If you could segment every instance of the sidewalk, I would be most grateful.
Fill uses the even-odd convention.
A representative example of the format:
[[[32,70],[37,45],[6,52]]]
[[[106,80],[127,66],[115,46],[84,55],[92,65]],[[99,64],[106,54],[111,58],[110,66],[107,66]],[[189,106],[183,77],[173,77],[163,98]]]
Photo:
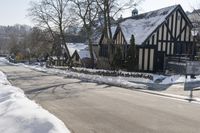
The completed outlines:
[[[200,83],[190,82],[191,83],[187,83],[185,87],[185,85],[184,83],[173,84],[169,85],[153,84],[149,85],[151,84],[148,85],[149,89],[147,90],[140,90],[140,91],[152,94],[163,96],[179,99],[186,100],[190,101],[189,100],[195,101],[200,103]],[[190,89],[193,88],[193,94],[192,92],[193,96],[191,100],[190,98]],[[185,90],[184,88],[186,87],[187,89]]]

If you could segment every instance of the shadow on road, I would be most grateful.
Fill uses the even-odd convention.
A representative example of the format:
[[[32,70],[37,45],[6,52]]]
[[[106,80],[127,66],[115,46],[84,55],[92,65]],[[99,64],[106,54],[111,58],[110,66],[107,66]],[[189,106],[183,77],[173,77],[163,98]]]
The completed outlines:
[[[64,84],[59,84],[57,85],[53,85],[45,87],[33,89],[31,90],[25,91],[25,94],[32,94],[46,90],[57,87],[66,85]]]
[[[80,93],[86,92],[90,90],[96,90],[96,88],[91,88],[85,87],[83,86],[87,84],[85,83],[90,83],[88,82],[83,80],[79,80],[75,82],[73,82],[63,83],[51,85],[48,85],[44,87],[36,88],[29,90],[24,90],[25,94],[31,99],[35,99],[40,98],[38,99],[42,98],[44,101],[44,98],[49,100],[50,99],[61,99],[73,97],[77,97],[81,94]],[[99,85],[101,84],[97,84],[95,85]]]

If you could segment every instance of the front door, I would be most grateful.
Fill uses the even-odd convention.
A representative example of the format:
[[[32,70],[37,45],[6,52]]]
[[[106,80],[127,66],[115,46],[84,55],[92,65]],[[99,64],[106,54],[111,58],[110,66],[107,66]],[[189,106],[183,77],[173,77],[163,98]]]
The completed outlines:
[[[156,67],[156,71],[161,72],[163,72],[164,68],[164,52],[158,52],[157,54]]]

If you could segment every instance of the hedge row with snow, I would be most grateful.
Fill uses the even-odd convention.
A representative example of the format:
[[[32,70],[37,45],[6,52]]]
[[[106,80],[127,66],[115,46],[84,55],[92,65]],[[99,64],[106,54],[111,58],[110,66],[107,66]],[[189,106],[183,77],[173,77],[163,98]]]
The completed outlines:
[[[103,70],[101,69],[97,70],[99,69],[95,69],[79,68],[74,67],[73,66],[72,71],[86,74],[98,75],[105,76],[117,76],[126,77],[141,78],[152,80],[154,80],[153,77],[153,75],[152,74],[144,73],[131,72],[119,71]]]

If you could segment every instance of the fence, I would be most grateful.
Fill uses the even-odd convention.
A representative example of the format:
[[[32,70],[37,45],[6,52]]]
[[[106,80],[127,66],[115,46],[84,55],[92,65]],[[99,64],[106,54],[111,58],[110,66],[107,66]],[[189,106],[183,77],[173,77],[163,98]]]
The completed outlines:
[[[190,60],[190,58],[186,56],[168,56],[170,57],[166,57],[166,69],[171,72],[173,73],[180,74],[185,74],[186,70],[186,62]]]

